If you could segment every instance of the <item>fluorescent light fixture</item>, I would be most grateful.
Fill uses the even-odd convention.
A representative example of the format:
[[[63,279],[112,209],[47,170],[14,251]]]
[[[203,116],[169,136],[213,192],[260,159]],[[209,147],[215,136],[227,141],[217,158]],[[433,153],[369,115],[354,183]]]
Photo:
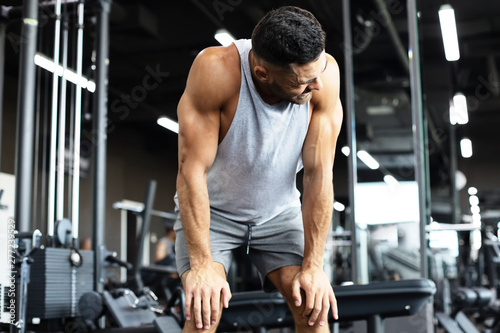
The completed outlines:
[[[481,214],[477,212],[476,213],[472,213],[472,222],[476,222],[479,221],[480,223],[481,219]]]
[[[378,162],[367,152],[363,150],[359,150],[357,154],[358,158],[369,167],[369,168],[374,170],[379,168],[380,166]]]
[[[399,184],[399,182],[391,175],[385,175],[383,179],[385,183],[386,183],[390,186],[398,186]]]
[[[445,56],[448,61],[455,61],[459,59],[460,55],[458,41],[457,30],[455,18],[455,14],[453,8],[448,4],[443,4],[439,10],[439,17],[442,35],[445,52]]]
[[[375,105],[373,106],[368,106],[366,109],[367,114],[375,116],[388,115],[394,114],[395,110],[391,105]]]
[[[86,89],[91,92],[95,92],[96,87],[95,82],[91,81],[84,77],[79,75],[75,72],[68,69],[64,70],[61,65],[56,65],[53,60],[42,55],[37,53],[34,58],[34,63],[38,66],[52,73],[56,72],[58,76],[62,77],[64,73],[64,78],[68,81],[74,84],[79,84],[82,88]]]
[[[344,146],[341,148],[341,152],[346,156],[349,156],[350,152],[350,148],[348,146]]]
[[[453,98],[453,102],[450,106],[450,122],[452,125],[459,124],[467,124],[469,120],[468,116],[467,101],[465,95],[461,93],[456,93]]]
[[[469,187],[468,192],[469,195],[476,195],[478,192],[477,188],[475,187]]]
[[[334,201],[334,206],[333,204],[334,209],[340,212],[345,210],[345,205],[344,205],[341,203],[337,201]]]
[[[471,195],[469,198],[469,202],[471,206],[478,206],[479,204],[479,198],[475,195]]]
[[[470,158],[473,154],[472,147],[472,143],[470,139],[466,138],[465,138],[460,141],[460,144],[462,157],[466,158]]]
[[[228,46],[229,45],[235,41],[234,37],[226,30],[224,29],[218,29],[214,37],[220,44],[224,46]]]
[[[178,123],[174,121],[169,118],[163,116],[163,117],[158,118],[157,123],[159,125],[173,132],[178,133],[179,129],[179,127]]]

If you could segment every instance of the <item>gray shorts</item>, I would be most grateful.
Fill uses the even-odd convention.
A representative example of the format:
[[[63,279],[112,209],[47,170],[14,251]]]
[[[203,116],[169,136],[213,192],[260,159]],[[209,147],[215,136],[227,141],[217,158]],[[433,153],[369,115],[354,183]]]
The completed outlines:
[[[266,291],[272,287],[267,280],[264,284],[264,278],[269,273],[281,267],[302,264],[304,249],[304,236],[301,207],[294,207],[288,209],[276,217],[261,225],[253,225],[232,221],[211,212],[210,241],[213,261],[223,264],[227,275],[232,261],[232,250],[244,246],[246,252],[248,246],[248,256],[259,272]],[[177,268],[180,276],[190,268],[189,258],[181,221],[178,219],[173,227],[176,233],[176,242],[175,247]]]

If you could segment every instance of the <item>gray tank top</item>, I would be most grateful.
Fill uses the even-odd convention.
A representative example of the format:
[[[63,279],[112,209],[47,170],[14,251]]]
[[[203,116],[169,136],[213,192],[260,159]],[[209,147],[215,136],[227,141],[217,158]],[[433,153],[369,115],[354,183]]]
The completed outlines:
[[[301,152],[308,128],[309,116],[309,102],[303,105],[299,105],[284,101],[271,105],[264,102],[256,90],[252,79],[248,57],[251,46],[251,40],[239,40],[234,43],[239,51],[241,62],[241,85],[237,109],[227,134],[219,145],[214,162],[208,172],[207,179],[211,212],[238,222],[257,225],[268,221],[288,208],[300,206],[300,193],[296,187],[296,175],[302,168]]]

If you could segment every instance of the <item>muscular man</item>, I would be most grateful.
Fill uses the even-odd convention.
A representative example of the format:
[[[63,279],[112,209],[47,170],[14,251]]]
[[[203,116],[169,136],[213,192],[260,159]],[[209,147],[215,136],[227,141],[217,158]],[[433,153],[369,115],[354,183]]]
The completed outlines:
[[[269,12],[255,27],[251,40],[240,40],[227,47],[213,47],[203,50],[194,60],[188,77],[185,91],[178,105],[179,135],[179,165],[176,202],[180,211],[180,219],[175,226],[177,235],[176,248],[177,264],[186,295],[186,332],[205,329],[215,332],[223,307],[227,307],[232,294],[226,279],[233,249],[244,245],[250,259],[262,275],[265,291],[271,286],[282,293],[293,314],[297,331],[328,331],[328,310],[333,309],[333,317],[337,317],[336,301],[330,282],[323,270],[324,247],[331,220],[333,201],[332,171],[336,144],[342,121],[342,109],[339,97],[339,71],[336,61],[325,52],[325,34],[317,20],[308,11],[288,6]],[[296,174],[304,168],[302,203],[296,185]]]

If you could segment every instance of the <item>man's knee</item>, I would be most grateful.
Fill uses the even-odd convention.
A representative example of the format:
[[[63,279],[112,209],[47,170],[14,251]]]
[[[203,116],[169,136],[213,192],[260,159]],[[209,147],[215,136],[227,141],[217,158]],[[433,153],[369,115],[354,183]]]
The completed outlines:
[[[220,306],[217,319],[212,317],[211,319],[215,319],[215,323],[211,324],[209,329],[201,328],[197,328],[196,325],[195,319],[193,318],[190,320],[186,320],[184,325],[183,332],[185,333],[190,332],[207,333],[211,333],[215,332],[220,322],[222,316],[223,308],[222,303],[220,303]],[[191,309],[191,313],[194,313],[194,309],[192,305]]]
[[[185,321],[185,323],[182,332],[185,333],[194,333],[192,332],[201,333],[211,333],[216,332],[216,330],[220,320],[220,316],[215,324],[212,324],[209,329],[199,328],[196,327],[194,320]]]
[[[292,287],[293,281],[295,277],[300,270],[300,266],[286,266],[269,273],[268,276],[269,280],[273,283],[280,292],[287,300],[292,298]]]

